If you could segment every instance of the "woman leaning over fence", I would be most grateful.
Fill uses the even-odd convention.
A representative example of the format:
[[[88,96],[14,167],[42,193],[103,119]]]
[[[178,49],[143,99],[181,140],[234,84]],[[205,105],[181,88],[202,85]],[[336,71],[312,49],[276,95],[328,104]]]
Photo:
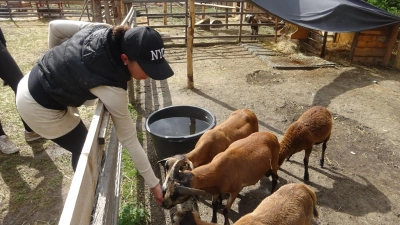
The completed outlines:
[[[101,100],[111,115],[118,139],[129,152],[136,167],[145,180],[146,184],[152,189],[156,202],[160,204],[163,199],[159,180],[155,175],[148,158],[138,140],[135,125],[128,110],[127,83],[131,78],[142,80],[149,77],[158,80],[162,80],[174,75],[172,70],[164,57],[164,45],[160,34],[156,31],[149,27],[139,27],[131,28],[123,26],[110,27],[102,24],[92,24],[86,27],[77,22],[62,21],[58,26],[77,31],[73,36],[51,49],[41,57],[30,73],[23,78],[18,87],[17,98],[17,108],[22,118],[40,135],[51,140],[72,153],[72,166],[75,171],[87,133],[87,129],[79,116],[78,107],[86,102],[97,98]],[[50,28],[55,24],[50,24]]]

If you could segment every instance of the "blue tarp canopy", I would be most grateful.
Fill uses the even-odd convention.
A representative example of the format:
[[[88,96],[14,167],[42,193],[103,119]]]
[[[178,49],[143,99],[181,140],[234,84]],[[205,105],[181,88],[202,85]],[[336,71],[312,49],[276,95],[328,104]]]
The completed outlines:
[[[252,0],[252,2],[272,14],[290,23],[311,29],[318,30],[336,32],[352,32],[368,30],[393,24],[400,22],[400,17],[394,15],[384,10],[382,10],[361,0]]]

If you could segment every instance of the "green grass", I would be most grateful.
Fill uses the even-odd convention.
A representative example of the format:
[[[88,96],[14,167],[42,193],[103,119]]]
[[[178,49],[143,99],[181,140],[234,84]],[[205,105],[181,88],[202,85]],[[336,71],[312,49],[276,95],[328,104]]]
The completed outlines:
[[[142,225],[147,224],[149,216],[144,207],[138,200],[136,195],[137,191],[137,181],[141,175],[136,168],[128,151],[124,147],[122,154],[122,174],[120,208],[119,213],[118,224],[124,225],[125,224],[138,225]],[[128,108],[131,113],[133,120],[138,116],[137,112],[131,104],[129,104]],[[141,143],[145,136],[142,132],[138,132],[138,138]]]
[[[137,203],[136,192],[137,194],[136,186],[137,188],[137,179],[140,175],[137,169],[136,169],[131,157],[128,151],[124,148],[123,150],[122,157],[122,181],[123,179],[121,190],[121,206],[134,203]],[[132,104],[129,104],[128,107],[129,110],[133,119],[137,118],[137,112]],[[142,136],[140,132],[138,132],[138,137],[139,141],[143,141],[143,134]]]

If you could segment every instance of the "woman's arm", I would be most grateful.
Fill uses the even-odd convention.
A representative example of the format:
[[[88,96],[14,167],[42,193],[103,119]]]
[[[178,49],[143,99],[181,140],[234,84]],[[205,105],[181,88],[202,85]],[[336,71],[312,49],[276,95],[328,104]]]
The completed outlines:
[[[137,133],[135,124],[132,119],[128,107],[128,99],[126,91],[124,89],[120,88],[105,86],[101,86],[89,90],[100,99],[110,113],[115,127],[117,136],[122,145],[127,149],[137,169],[144,178],[147,185],[151,188],[157,203],[161,203],[163,198],[160,185],[159,184],[159,180],[155,175],[148,158],[137,138]]]

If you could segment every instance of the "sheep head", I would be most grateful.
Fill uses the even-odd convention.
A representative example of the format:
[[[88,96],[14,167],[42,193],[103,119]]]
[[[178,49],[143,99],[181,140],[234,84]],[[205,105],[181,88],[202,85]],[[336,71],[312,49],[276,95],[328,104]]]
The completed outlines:
[[[164,197],[164,200],[162,204],[162,207],[169,209],[178,204],[182,203],[186,201],[195,195],[205,195],[206,193],[204,191],[188,187],[186,187],[190,184],[190,180],[192,176],[191,172],[189,171],[184,172],[185,168],[187,168],[186,160],[182,159],[175,162],[171,169],[170,174],[163,184],[162,189]]]
[[[169,175],[172,167],[178,160],[185,159],[185,160],[187,164],[187,168],[185,169],[191,170],[193,169],[193,165],[191,161],[186,158],[185,155],[174,155],[176,156],[169,157],[158,161],[158,163],[162,165],[164,169],[166,178],[166,180]]]
[[[248,23],[252,23],[252,19],[256,16],[252,14],[246,14],[244,18],[244,21]]]

